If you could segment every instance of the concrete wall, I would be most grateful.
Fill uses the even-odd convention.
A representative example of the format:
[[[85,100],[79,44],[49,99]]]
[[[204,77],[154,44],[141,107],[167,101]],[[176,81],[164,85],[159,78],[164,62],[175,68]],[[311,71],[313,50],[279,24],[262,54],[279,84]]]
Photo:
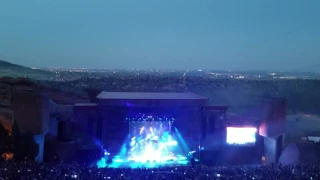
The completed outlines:
[[[268,137],[264,137],[264,144],[265,158],[266,158],[265,162],[266,164],[270,164],[276,162],[276,140],[272,138]]]
[[[101,129],[101,138],[103,147],[107,149],[110,153],[115,155],[119,152],[128,135],[129,131],[129,126],[128,122],[125,122],[125,120],[126,114],[122,111],[115,110],[115,109],[109,106],[99,106],[100,115]]]
[[[52,152],[53,152],[58,155],[59,160],[72,160],[76,155],[76,153],[78,149],[77,147],[77,143],[75,141],[67,142],[63,142],[55,141],[54,143],[53,141],[52,149],[49,150]]]
[[[50,121],[50,127],[49,134],[53,137],[57,137],[58,135],[58,123],[56,118],[51,118]]]
[[[198,150],[201,142],[202,122],[201,115],[201,111],[199,107],[188,107],[190,108],[183,109],[183,108],[177,112],[177,116],[175,121],[172,125],[177,128],[183,139],[184,139],[188,146],[190,150]]]
[[[279,134],[276,138],[270,137],[264,137],[264,152],[266,160],[265,163],[267,164],[274,163],[278,162],[281,155],[283,148],[284,150],[284,145],[285,135],[283,134]]]
[[[75,131],[77,133],[89,133],[93,130],[91,129],[90,129],[93,122],[99,121],[99,108],[97,104],[80,104],[82,105],[76,104],[74,107],[73,111],[74,113],[74,120],[76,124]]]
[[[204,123],[202,130],[204,134],[205,132],[205,136],[201,141],[201,146],[205,148],[206,150],[211,151],[216,151],[220,150],[223,145],[225,145],[226,139],[226,129],[225,125],[226,119],[226,113],[221,110],[210,110],[206,112],[202,115],[206,118],[205,125]]]

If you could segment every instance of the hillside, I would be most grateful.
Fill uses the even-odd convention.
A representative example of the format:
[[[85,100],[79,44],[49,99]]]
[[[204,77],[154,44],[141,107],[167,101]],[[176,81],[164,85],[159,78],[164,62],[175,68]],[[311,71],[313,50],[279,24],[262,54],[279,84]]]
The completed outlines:
[[[35,79],[40,79],[44,77],[50,76],[54,75],[50,72],[42,70],[34,69],[27,67],[15,64],[2,60],[0,60],[0,77],[6,76],[15,77],[27,77]]]
[[[3,70],[7,70],[5,69],[12,70],[30,70],[30,68],[15,64],[13,64],[9,62],[2,60],[0,60],[0,69]]]
[[[39,82],[48,87],[66,92],[77,94],[82,96],[86,94],[85,89],[94,89],[108,91],[118,91],[122,92],[126,91],[137,92],[194,92],[209,98],[210,104],[221,105],[226,105],[230,107],[230,110],[236,110],[247,109],[260,104],[261,99],[268,97],[283,97],[287,99],[288,113],[301,112],[318,114],[320,111],[320,94],[318,90],[320,89],[320,80],[305,80],[301,79],[285,80],[249,80],[227,79],[213,79],[197,77],[176,78],[158,77],[153,77],[138,77],[134,78],[130,77],[118,78],[108,77],[97,79],[90,79],[84,78],[73,81],[63,82],[45,81]]]

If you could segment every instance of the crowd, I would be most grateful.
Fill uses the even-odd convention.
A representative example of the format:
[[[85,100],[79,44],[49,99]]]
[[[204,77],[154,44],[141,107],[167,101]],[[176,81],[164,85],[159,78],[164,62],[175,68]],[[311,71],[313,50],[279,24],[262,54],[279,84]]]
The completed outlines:
[[[50,164],[32,163],[28,162],[24,163],[6,162],[2,162],[0,165],[0,179],[29,180],[72,179],[95,180],[113,179],[144,180],[159,180],[157,179],[184,180],[220,179],[222,180],[226,179],[231,180],[256,180],[275,180],[282,179],[293,180],[297,179],[306,180],[320,179],[320,165],[305,165],[307,164],[292,166],[294,165],[285,165],[287,166],[277,165],[251,166],[231,166],[209,167],[201,166],[193,167],[189,166],[179,167],[162,167],[149,169],[145,168],[137,169],[130,169],[126,168],[112,169],[109,168],[99,169],[95,167],[89,167],[84,164],[74,163],[56,163]]]

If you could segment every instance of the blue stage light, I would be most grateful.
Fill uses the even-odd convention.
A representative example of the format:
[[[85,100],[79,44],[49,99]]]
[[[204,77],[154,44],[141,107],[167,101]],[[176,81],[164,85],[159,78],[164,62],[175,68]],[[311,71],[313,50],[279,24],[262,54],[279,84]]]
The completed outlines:
[[[119,153],[112,160],[112,162],[109,167],[119,167],[128,165],[131,167],[136,166],[155,167],[160,166],[171,163],[186,164],[188,163],[187,157],[188,149],[184,148],[185,143],[178,132],[178,135],[175,131],[171,131],[171,126],[169,121],[157,121],[154,123],[150,121],[150,118],[146,118],[146,121],[142,122],[138,122],[137,120],[135,125],[130,126],[129,131],[130,135],[127,140],[123,145]],[[152,116],[155,120],[164,119],[171,119],[173,118],[156,117]]]

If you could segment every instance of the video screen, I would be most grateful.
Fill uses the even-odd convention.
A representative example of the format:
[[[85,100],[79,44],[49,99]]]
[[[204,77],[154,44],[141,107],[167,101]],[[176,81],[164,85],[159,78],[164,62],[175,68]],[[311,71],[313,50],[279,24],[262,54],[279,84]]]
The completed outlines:
[[[227,134],[226,143],[230,145],[235,145],[254,146],[256,141],[256,137],[257,129],[253,127],[227,127]]]
[[[126,158],[128,161],[141,162],[141,163],[148,162],[157,162],[176,161],[180,155],[184,154],[180,147],[178,142],[179,140],[172,129],[172,122],[168,121],[169,122],[140,122],[130,123],[129,128],[130,128],[129,133],[129,138],[127,142],[127,148]]]

